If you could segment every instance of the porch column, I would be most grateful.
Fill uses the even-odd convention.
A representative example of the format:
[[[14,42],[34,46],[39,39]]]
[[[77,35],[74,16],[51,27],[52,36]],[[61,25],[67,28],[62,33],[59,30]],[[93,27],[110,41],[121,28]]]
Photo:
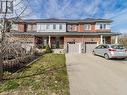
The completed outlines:
[[[48,43],[49,47],[51,47],[51,36],[49,36]]]
[[[118,44],[118,36],[116,36],[115,39],[115,44]]]
[[[37,46],[36,45],[36,41],[37,43],[36,38],[34,35],[33,40],[33,47]]]
[[[101,35],[100,45],[101,44],[103,44],[103,35]]]

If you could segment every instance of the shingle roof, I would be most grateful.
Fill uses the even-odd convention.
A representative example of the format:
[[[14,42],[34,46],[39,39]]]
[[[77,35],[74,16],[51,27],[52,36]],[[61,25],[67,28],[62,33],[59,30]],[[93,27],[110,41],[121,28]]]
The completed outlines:
[[[40,23],[44,22],[42,23],[55,22],[53,23],[57,22],[61,23],[59,22],[63,23],[61,22],[66,23],[72,23],[85,22],[83,23],[92,22],[110,22],[108,23],[112,22],[112,20],[106,19],[95,19],[91,18],[81,19],[58,19],[54,18],[51,18],[47,19],[25,19],[24,22],[29,23],[35,23],[33,22],[37,23],[36,22]]]
[[[28,19],[14,18],[10,18],[7,20],[11,20],[15,22],[19,22],[32,23],[80,23],[78,22],[83,23],[88,23],[92,22],[90,23],[99,22],[106,22],[110,23],[114,21],[113,20],[107,19],[100,19],[102,18],[96,19],[92,18],[80,19],[58,19],[54,18],[44,19]],[[1,19],[0,18],[0,20],[1,20]]]

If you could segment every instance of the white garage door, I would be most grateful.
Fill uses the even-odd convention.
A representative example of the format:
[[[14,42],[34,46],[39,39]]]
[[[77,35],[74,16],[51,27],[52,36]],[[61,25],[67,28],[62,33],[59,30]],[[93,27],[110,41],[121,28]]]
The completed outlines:
[[[68,53],[81,53],[81,43],[68,43]]]
[[[85,49],[86,53],[92,53],[93,49],[97,46],[97,42],[85,42]]]

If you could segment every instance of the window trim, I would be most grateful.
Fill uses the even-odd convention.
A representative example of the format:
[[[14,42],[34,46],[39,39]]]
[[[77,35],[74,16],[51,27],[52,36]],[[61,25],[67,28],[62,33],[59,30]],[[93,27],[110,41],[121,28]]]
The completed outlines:
[[[104,23],[100,23],[99,25],[99,29],[102,30],[103,30],[107,29],[107,25],[109,24]]]
[[[35,31],[37,30],[37,25],[35,24],[32,25],[32,30]]]
[[[32,29],[32,24],[27,24],[27,31],[31,31]]]
[[[67,24],[67,31],[77,31],[78,30],[78,26],[74,24],[71,25],[70,23],[68,26]]]
[[[58,25],[54,24],[53,25],[53,30],[56,30],[58,28],[56,26]]]
[[[50,28],[50,24],[46,24],[46,30],[49,30]]]
[[[12,24],[11,28],[12,26],[11,30],[18,30],[18,25],[19,24],[16,23]]]
[[[92,25],[90,24],[84,24],[84,30],[91,30],[92,29]]]
[[[63,29],[63,25],[61,24],[59,24],[59,30],[62,30]]]

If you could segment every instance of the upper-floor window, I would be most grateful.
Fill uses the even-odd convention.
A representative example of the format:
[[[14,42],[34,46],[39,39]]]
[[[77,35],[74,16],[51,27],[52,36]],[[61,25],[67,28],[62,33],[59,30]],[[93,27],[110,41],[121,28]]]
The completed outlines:
[[[106,29],[106,24],[100,24],[100,29]]]
[[[50,24],[47,24],[46,27],[46,29],[50,29]]]
[[[27,26],[27,31],[31,31],[32,30],[32,26],[33,25],[29,24]]]
[[[12,30],[18,30],[18,24],[12,24],[11,27]]]
[[[36,31],[37,29],[37,25],[33,25],[33,31]]]
[[[97,23],[96,25],[96,29],[105,30],[106,29],[110,29],[110,24],[108,23]]]
[[[60,24],[59,27],[60,30],[62,30],[62,24]]]
[[[71,31],[72,29],[71,25],[68,25],[67,28],[68,31]]]
[[[91,24],[85,24],[84,26],[85,30],[91,30]]]
[[[37,23],[37,32],[66,32],[66,24],[64,23]]]
[[[68,31],[77,31],[77,25],[68,25],[67,28]]]
[[[27,31],[36,31],[37,29],[37,28],[36,24],[27,24]]]
[[[53,28],[55,31],[56,27],[56,24],[53,24]]]
[[[73,25],[72,28],[73,31],[77,31],[77,25]]]
[[[40,30],[45,30],[45,25],[42,24],[38,25],[37,29],[38,28]],[[46,27],[47,29],[47,26]]]

